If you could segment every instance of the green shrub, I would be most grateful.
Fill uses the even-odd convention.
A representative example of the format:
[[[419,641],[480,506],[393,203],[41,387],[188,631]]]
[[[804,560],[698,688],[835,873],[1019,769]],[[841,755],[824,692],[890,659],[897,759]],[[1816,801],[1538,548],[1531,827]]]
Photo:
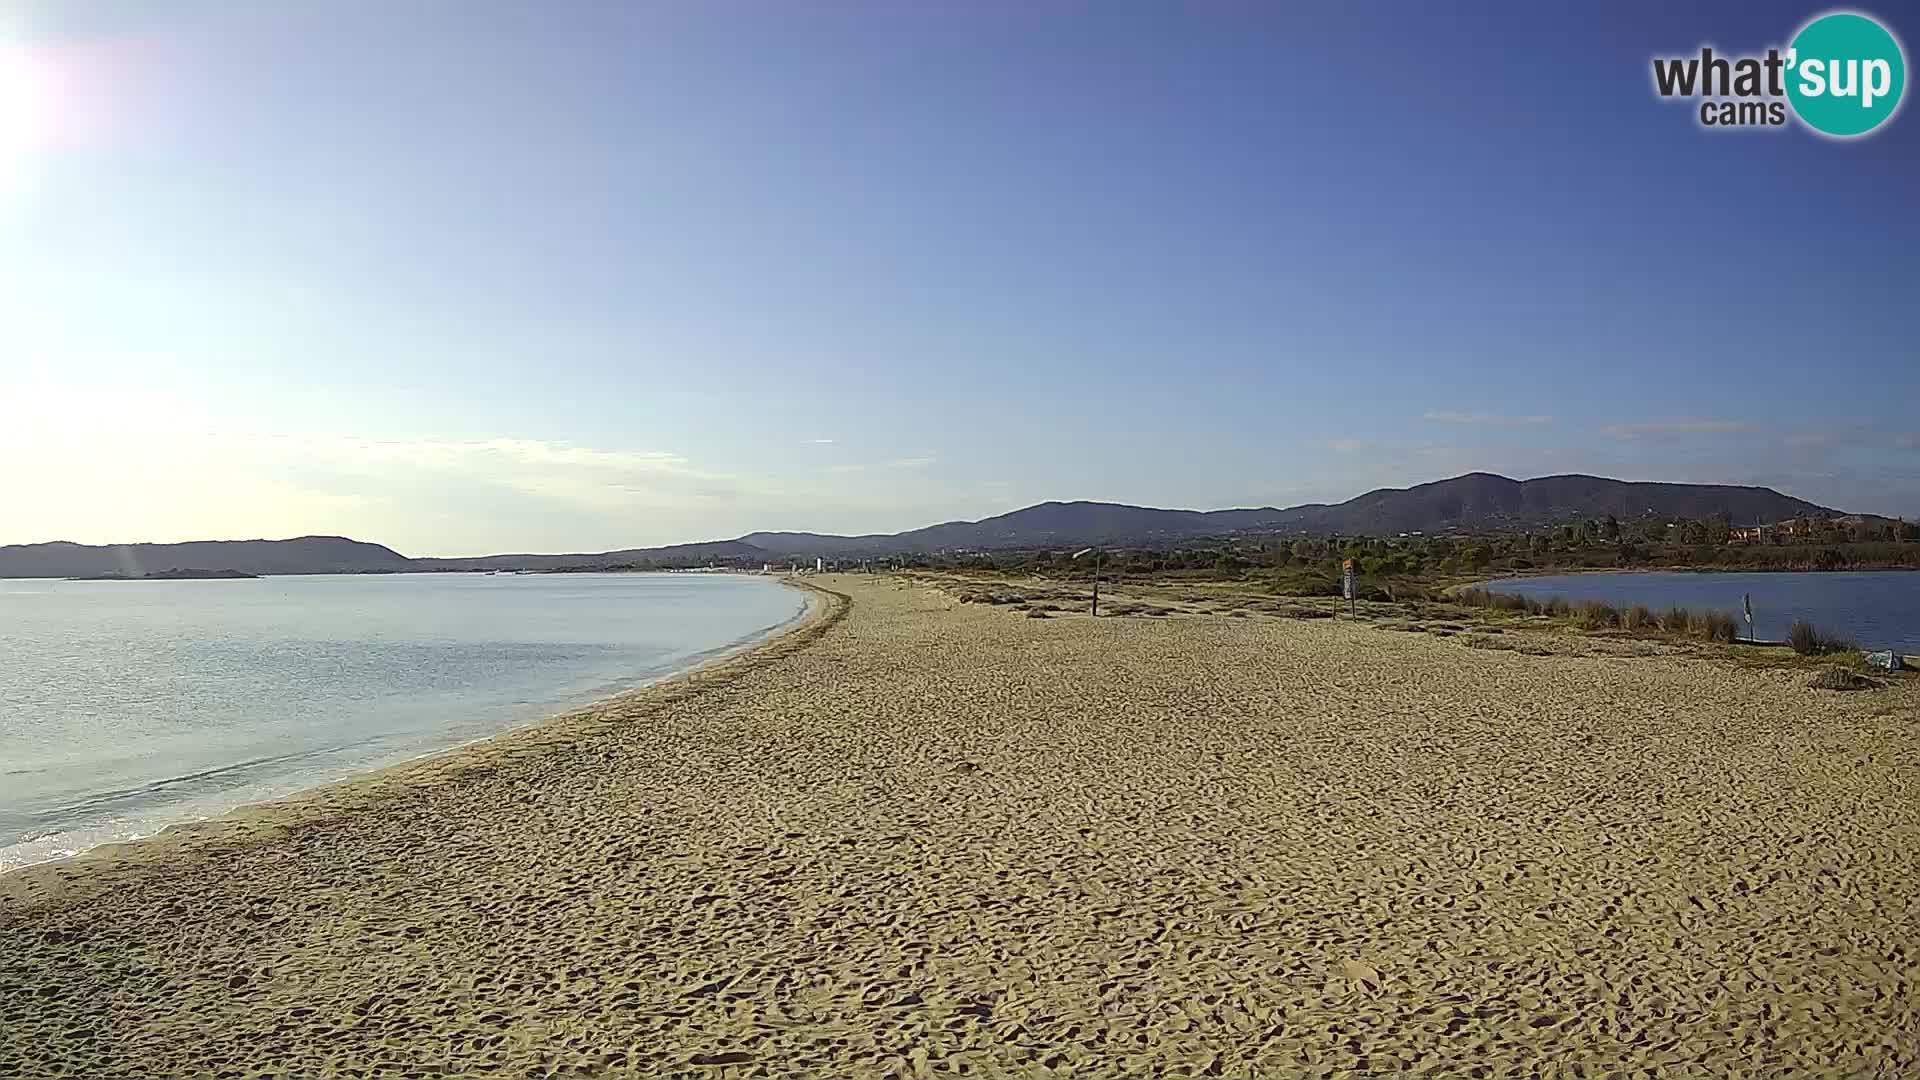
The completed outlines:
[[[1692,628],[1695,635],[1710,641],[1723,642],[1733,642],[1737,635],[1738,621],[1732,613],[1724,611],[1706,611],[1698,614]]]
[[[1459,605],[1512,612],[1539,613],[1544,609],[1542,603],[1534,598],[1514,593],[1494,592],[1483,589],[1473,588],[1456,591],[1451,597],[1444,597]]]
[[[1850,639],[1824,631],[1805,620],[1796,620],[1789,629],[1787,641],[1797,654],[1809,656],[1859,650],[1858,643]]]
[[[1288,569],[1271,573],[1267,583],[1268,590],[1272,595],[1289,596],[1342,596],[1342,582],[1338,577],[1312,569]]]
[[[1580,627],[1591,629],[1603,629],[1616,627],[1621,624],[1621,616],[1618,610],[1604,602],[1589,600],[1580,604],[1575,612],[1575,621]]]

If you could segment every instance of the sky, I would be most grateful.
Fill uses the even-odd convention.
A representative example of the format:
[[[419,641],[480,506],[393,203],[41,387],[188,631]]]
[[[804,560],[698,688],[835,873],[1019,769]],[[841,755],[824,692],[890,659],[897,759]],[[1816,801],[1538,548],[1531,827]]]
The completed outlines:
[[[1800,127],[1714,132],[1651,89],[1650,58],[1783,46],[1820,5],[1100,3],[595,3],[0,0],[0,543],[349,535],[418,555],[601,550],[728,537],[759,529],[888,532],[1068,498],[1203,509],[1329,501],[1473,471],[1763,485],[1839,508],[1920,517],[1920,116],[1909,106],[1867,139],[1829,141]],[[1864,9],[1920,41],[1913,8]]]

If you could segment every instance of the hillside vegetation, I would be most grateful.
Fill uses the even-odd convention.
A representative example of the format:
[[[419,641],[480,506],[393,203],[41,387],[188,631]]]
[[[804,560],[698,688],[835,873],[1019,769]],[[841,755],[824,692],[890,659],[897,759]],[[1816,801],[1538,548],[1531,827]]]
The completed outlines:
[[[1508,574],[1575,570],[1684,568],[1735,571],[1782,571],[1863,568],[1920,568],[1920,525],[1809,519],[1809,534],[1788,543],[1735,544],[1725,515],[1671,522],[1656,517],[1625,524],[1614,518],[1591,519],[1550,528],[1471,536],[1305,537],[1295,539],[1225,538],[1213,542],[1115,548],[1104,553],[1105,572],[1119,578],[1248,581],[1277,595],[1326,596],[1340,595],[1342,561],[1355,559],[1362,598],[1390,599],[1430,594],[1467,581]],[[1087,564],[1071,562],[1064,551],[1039,550],[906,559],[906,565],[1072,577],[1088,575]]]

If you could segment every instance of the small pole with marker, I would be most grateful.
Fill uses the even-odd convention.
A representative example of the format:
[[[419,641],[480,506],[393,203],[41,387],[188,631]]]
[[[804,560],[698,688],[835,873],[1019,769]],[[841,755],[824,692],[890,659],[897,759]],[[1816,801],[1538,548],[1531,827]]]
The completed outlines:
[[[1744,598],[1744,610],[1745,618],[1748,628],[1748,644],[1753,644],[1756,640],[1754,634],[1754,619],[1750,593],[1745,593]]]
[[[1100,562],[1103,555],[1102,551],[1093,547],[1089,547],[1076,552],[1070,557],[1074,561],[1090,553],[1094,555],[1092,582],[1092,593],[1091,616],[1097,618],[1098,612],[1098,593]]]
[[[1343,595],[1349,600],[1350,610],[1350,617],[1357,615],[1354,563],[1353,558],[1345,558],[1343,562]]]

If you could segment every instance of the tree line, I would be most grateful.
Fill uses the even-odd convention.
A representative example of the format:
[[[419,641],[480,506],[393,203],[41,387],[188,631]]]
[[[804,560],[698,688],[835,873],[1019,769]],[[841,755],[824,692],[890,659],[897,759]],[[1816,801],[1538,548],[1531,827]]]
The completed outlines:
[[[1372,587],[1518,572],[1620,568],[1690,568],[1740,570],[1827,570],[1851,568],[1920,567],[1920,524],[1817,517],[1774,531],[1761,542],[1741,543],[1725,514],[1693,518],[1651,518],[1623,523],[1611,515],[1501,533],[1381,536],[1239,536],[1157,545],[1109,546],[1103,563],[1108,572],[1124,576],[1217,579],[1266,578],[1277,590],[1308,595],[1338,593],[1342,561],[1350,558]],[[1088,572],[1084,562],[1074,563],[1066,551],[1034,550],[910,557],[908,565],[952,567],[1075,577]]]

